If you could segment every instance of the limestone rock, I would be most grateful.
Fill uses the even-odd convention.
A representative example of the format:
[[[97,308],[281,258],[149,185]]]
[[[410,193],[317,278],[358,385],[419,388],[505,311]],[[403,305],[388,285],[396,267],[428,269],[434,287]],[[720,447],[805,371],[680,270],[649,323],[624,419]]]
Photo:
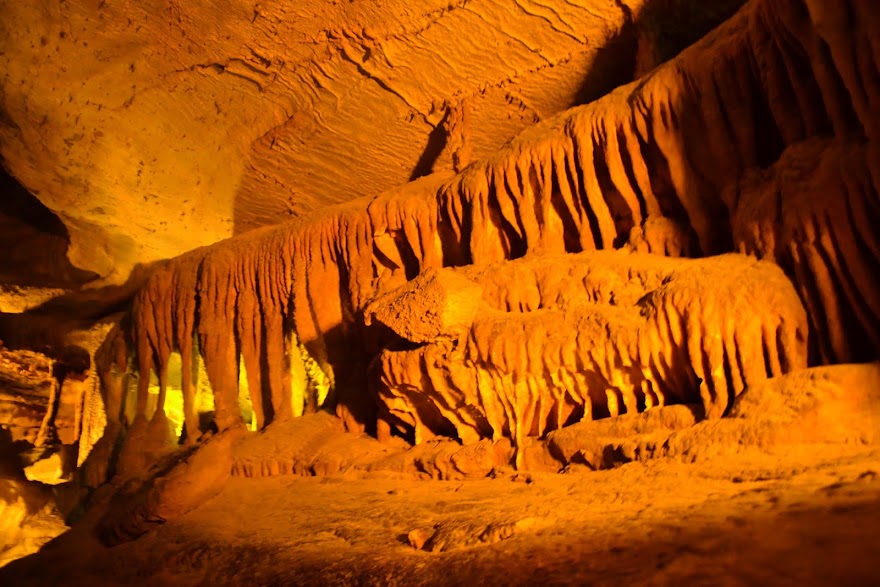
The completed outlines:
[[[71,234],[70,261],[110,280],[124,280],[133,264],[173,256],[258,226],[275,223],[333,203],[380,192],[432,171],[447,171],[488,154],[526,126],[633,79],[640,36],[633,21],[644,1],[508,5],[485,1],[350,3],[320,0],[294,6],[237,0],[222,5],[151,1],[136,4],[75,0],[61,4],[3,1],[4,25],[0,36],[2,117],[0,148],[5,165],[62,220]],[[728,14],[709,15],[697,33],[705,32]]]
[[[291,421],[276,423],[259,433],[246,436],[235,446],[232,470],[233,476],[252,477],[263,477],[283,475],[314,476],[325,476],[355,468],[366,468],[368,463],[382,458],[390,449],[367,436],[346,433],[340,420],[325,412],[308,414]]]
[[[493,544],[510,538],[517,534],[522,534],[549,525],[549,520],[540,520],[533,517],[528,517],[513,521],[498,521],[483,525],[478,523],[452,523],[440,524],[432,529],[416,529],[407,534],[410,545],[417,549],[435,553],[447,552],[487,544]]]
[[[45,543],[64,532],[67,528],[56,506],[51,489],[44,485],[26,480],[18,452],[7,429],[0,429],[0,567],[11,561],[35,552]]]
[[[877,433],[880,428],[880,363],[838,365],[800,370],[781,377],[770,379],[749,389],[738,398],[731,410],[730,417],[714,422],[704,422],[691,429],[675,432],[649,452],[655,455],[697,460],[721,457],[750,449],[768,450],[778,447],[827,443],[871,444],[877,442]],[[629,457],[637,461],[644,454],[636,452]]]
[[[193,509],[220,492],[225,482],[230,476],[232,465],[232,447],[243,431],[239,429],[232,429],[207,440],[198,446],[179,452],[165,460],[165,467],[154,468],[141,482],[131,482],[122,488],[114,497],[96,529],[98,536],[105,545],[112,545],[137,538],[156,525],[179,516]]]
[[[546,432],[583,419],[630,414],[667,403],[701,403],[708,417],[719,418],[745,387],[806,366],[807,319],[793,287],[777,266],[735,254],[694,261],[615,252],[598,252],[512,261],[495,266],[464,269],[465,274],[484,288],[487,308],[482,309],[462,347],[455,349],[441,341],[410,350],[386,350],[381,356],[381,382],[377,393],[391,421],[412,432],[417,444],[436,435],[455,436],[467,445],[481,438],[512,437],[515,447],[525,446],[525,436],[543,436]]]
[[[292,415],[287,365],[296,355],[288,341],[290,330],[336,387],[328,397],[353,430],[369,429],[383,418],[382,407],[363,395],[365,366],[382,351],[382,341],[361,322],[367,303],[429,269],[470,264],[481,267],[512,259],[627,247],[671,255],[687,253],[706,256],[740,249],[777,262],[804,300],[811,327],[811,362],[876,357],[876,249],[864,222],[876,207],[878,191],[873,139],[877,120],[863,94],[879,77],[851,66],[854,53],[847,26],[868,39],[877,34],[866,1],[850,0],[851,13],[865,16],[850,22],[807,10],[800,0],[754,0],[717,30],[638,83],[622,87],[600,99],[536,124],[486,159],[474,161],[456,176],[418,181],[371,198],[324,209],[303,219],[254,232],[179,256],[154,273],[133,304],[131,332],[140,373],[164,373],[171,350],[178,347],[192,365],[196,334],[215,396],[217,425],[224,429],[239,422],[239,351],[248,376],[252,403],[264,407],[263,426]],[[713,416],[726,408],[726,381],[780,373],[794,368],[770,349],[713,344],[706,368],[695,344],[687,347],[693,378],[673,387],[680,390],[700,388]],[[705,314],[730,304],[712,302],[711,279],[727,281],[722,263],[705,280],[679,275],[644,307],[652,320],[674,315],[693,321],[684,331],[697,334]],[[794,156],[803,151],[823,157],[821,191],[784,193],[762,188],[761,177],[781,177],[811,160]],[[737,310],[716,327],[744,327],[777,347],[792,349],[799,335],[776,337],[773,319],[764,327],[750,304],[758,298],[744,298]],[[770,287],[751,287],[773,308],[790,295],[790,288],[777,272]],[[645,317],[621,311],[610,298],[606,314],[592,329],[621,320],[621,332]],[[779,107],[774,98],[789,84],[802,100],[800,111]],[[586,284],[600,295],[623,276],[611,272]],[[405,407],[402,412],[430,412],[420,420],[445,421],[442,406]],[[798,318],[790,318],[780,332],[805,334]],[[535,291],[514,287],[522,304],[530,304]],[[678,324],[672,322],[654,334],[678,337]],[[691,294],[701,301],[700,312],[686,312]],[[779,217],[791,218],[791,227],[776,235]],[[859,344],[847,344],[840,325],[858,338]],[[743,188],[745,176],[757,177],[755,189]],[[830,213],[844,194],[849,207]],[[832,162],[847,159],[843,177]],[[749,354],[736,367],[735,350]],[[451,417],[468,421],[477,417],[465,412]],[[766,39],[779,37],[791,42],[769,44]],[[497,320],[499,332],[515,326]],[[453,426],[433,433],[456,435]],[[730,374],[711,366],[726,363]],[[833,48],[830,62],[822,42]],[[787,59],[799,67],[779,68]],[[472,442],[485,432],[464,435]],[[487,429],[474,421],[466,428]]]
[[[659,445],[675,431],[690,428],[702,420],[704,416],[701,406],[693,405],[672,405],[649,409],[643,413],[622,415],[616,418],[580,422],[549,433],[547,439],[549,450],[559,462],[564,465],[573,463],[586,465],[595,470],[612,467],[616,462],[617,450],[623,444],[637,438],[637,442],[643,445],[653,442]]]
[[[43,354],[29,351],[13,351],[4,348],[0,344],[0,421],[10,433],[13,441],[23,440],[33,444],[36,440],[49,405],[53,385],[57,384],[53,376],[53,368],[54,362]]]
[[[46,543],[68,529],[54,502],[51,490],[37,483],[0,477],[0,567],[11,561],[36,552]]]
[[[402,338],[414,343],[434,342],[443,339],[455,340],[468,331],[476,314],[482,294],[481,287],[458,274],[430,268],[400,288],[382,296],[367,306],[365,314],[367,326],[374,320],[388,327]]]
[[[675,458],[691,462],[722,458],[748,451],[784,451],[795,447],[824,444],[875,445],[880,427],[880,363],[850,364],[802,369],[755,384],[738,396],[725,419],[698,421],[682,406],[666,407],[660,412],[653,410],[635,416],[600,422],[582,423],[551,433],[548,438],[551,452],[562,463],[583,463],[595,468],[606,468],[633,461],[643,461],[655,458]]]

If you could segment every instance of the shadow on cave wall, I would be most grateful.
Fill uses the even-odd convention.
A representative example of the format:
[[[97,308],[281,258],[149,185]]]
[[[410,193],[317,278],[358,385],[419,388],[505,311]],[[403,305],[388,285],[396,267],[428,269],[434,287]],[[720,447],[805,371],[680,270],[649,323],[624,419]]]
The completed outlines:
[[[410,175],[410,181],[429,175],[433,172],[436,164],[445,149],[447,145],[448,139],[445,123],[450,114],[447,110],[446,114],[443,118],[433,129],[428,135],[426,145]]]
[[[701,0],[649,0],[636,13],[622,0],[614,0],[624,14],[626,22],[622,28],[597,50],[591,68],[586,73],[569,107],[587,104],[603,97],[618,87],[632,82],[646,74],[653,68],[674,57],[728,19],[745,4],[746,0],[718,0],[712,3]],[[425,148],[411,174],[410,181],[430,174],[446,147],[448,138],[444,130],[445,117],[428,135]]]
[[[586,73],[569,107],[587,104],[605,96],[616,88],[634,81],[658,65],[674,57],[734,14],[747,0],[717,0],[711,3],[700,0],[649,0],[636,14],[621,0],[615,0],[618,7],[623,11],[626,21],[623,27],[596,52],[591,68]],[[429,133],[424,150],[411,174],[410,181],[429,175],[446,147],[447,139],[443,120]]]
[[[57,359],[64,348],[69,345],[69,335],[74,332],[87,330],[101,320],[118,318],[119,314],[128,309],[134,296],[146,282],[153,270],[160,263],[150,265],[136,264],[126,283],[95,288],[78,288],[51,299],[36,307],[21,313],[0,313],[0,339],[4,346],[13,350],[22,349],[38,351]]]
[[[0,245],[0,286],[9,285],[29,287],[76,288],[97,277],[94,273],[76,268],[67,259],[69,235],[62,221],[31,194],[0,165]]]
[[[703,0],[649,0],[638,10],[634,12],[621,0],[614,0],[619,8],[624,12],[627,22],[596,54],[592,67],[586,74],[571,106],[587,104],[600,98],[619,86],[624,85],[644,76],[657,66],[673,58],[686,48],[701,39],[713,29],[731,17],[745,4],[747,0],[716,0],[710,3]]]
[[[69,348],[68,337],[71,332],[88,328],[97,321],[123,310],[149,275],[148,267],[137,266],[125,284],[95,288],[82,287],[98,277],[95,273],[79,269],[71,264],[67,257],[69,235],[62,221],[29,192],[0,165],[0,292],[6,288],[24,291],[20,295],[28,296],[27,288],[46,288],[68,290],[62,294],[22,313],[0,312],[0,340],[6,348],[36,350],[63,361],[65,349]]]

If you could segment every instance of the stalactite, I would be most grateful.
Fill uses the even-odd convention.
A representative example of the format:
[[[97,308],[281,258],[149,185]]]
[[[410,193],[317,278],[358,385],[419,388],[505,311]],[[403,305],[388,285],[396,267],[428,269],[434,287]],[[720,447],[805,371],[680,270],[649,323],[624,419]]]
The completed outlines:
[[[307,218],[252,233],[171,260],[154,274],[132,305],[131,332],[139,375],[137,415],[145,419],[150,371],[162,376],[171,351],[180,350],[183,364],[187,437],[197,432],[189,374],[197,352],[204,360],[215,396],[215,422],[220,429],[237,425],[238,369],[242,356],[260,426],[300,414],[300,364],[306,354],[335,384],[327,399],[352,429],[370,428],[386,409],[414,428],[416,439],[435,433],[424,424],[422,413],[438,411],[447,421],[453,407],[426,403],[409,393],[386,398],[380,407],[365,402],[356,372],[383,350],[383,337],[362,323],[366,305],[428,269],[471,264],[481,266],[516,258],[616,248],[664,254],[701,256],[739,250],[777,261],[794,283],[810,317],[815,361],[846,361],[880,356],[877,270],[880,251],[871,227],[878,209],[877,123],[869,96],[879,94],[876,56],[861,57],[856,68],[854,41],[832,14],[815,14],[800,0],[755,0],[718,30],[642,80],[531,128],[488,160],[474,162],[452,179],[425,178],[378,197],[324,209]],[[750,337],[763,343],[744,346],[739,328],[714,318],[721,310],[712,297],[689,299],[710,290],[689,281],[687,291],[649,287],[654,274],[646,268],[638,275],[647,291],[658,292],[644,308],[643,342],[621,339],[597,348],[586,336],[571,336],[552,360],[566,367],[517,379],[507,371],[515,342],[470,343],[480,361],[504,368],[477,369],[465,385],[486,410],[480,417],[463,408],[457,417],[474,420],[458,433],[463,439],[510,433],[518,438],[583,413],[590,417],[699,393],[714,416],[745,382],[802,364],[790,341],[793,325],[746,321]],[[805,145],[815,145],[809,169],[819,160],[822,186],[804,193],[782,188]],[[508,287],[510,303],[535,311],[535,294]],[[616,320],[630,321],[613,310],[599,322],[613,340]],[[488,322],[473,331],[483,337],[515,327]],[[553,401],[523,408],[536,398],[536,385],[550,388]],[[849,0],[843,4],[862,15],[871,11],[870,0]],[[777,108],[779,96],[793,95],[796,109]],[[603,280],[593,279],[593,296],[603,297]],[[422,358],[440,359],[433,346]],[[578,361],[590,361],[591,369],[574,368]],[[531,364],[552,359],[535,354]],[[485,389],[499,390],[498,397],[487,397]]]

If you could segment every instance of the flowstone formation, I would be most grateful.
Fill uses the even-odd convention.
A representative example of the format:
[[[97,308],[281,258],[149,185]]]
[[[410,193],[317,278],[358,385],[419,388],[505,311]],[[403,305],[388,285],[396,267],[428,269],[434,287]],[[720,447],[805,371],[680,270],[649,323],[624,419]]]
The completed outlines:
[[[880,355],[880,165],[877,142],[880,87],[880,18],[871,0],[752,0],[719,28],[666,64],[594,101],[545,118],[484,158],[469,161],[467,141],[456,134],[451,173],[434,173],[372,196],[318,209],[292,221],[251,231],[159,263],[94,357],[107,424],[79,471],[100,512],[92,527],[107,546],[130,540],[216,496],[230,475],[249,477],[359,470],[414,471],[437,478],[483,477],[504,468],[557,471],[579,464],[598,469],[650,458],[723,454],[734,447],[817,442],[872,443],[880,407],[876,362]],[[449,103],[445,125],[453,135],[475,122],[464,105]],[[836,426],[829,415],[854,421],[851,430]]]
[[[239,382],[246,380],[258,429],[319,405],[315,382],[302,366],[306,357],[332,388],[326,400],[353,430],[388,432],[387,414],[422,433],[425,420],[455,422],[479,417],[487,421],[436,428],[468,441],[485,436],[536,434],[562,425],[579,410],[611,414],[673,397],[678,401],[702,400],[710,417],[721,416],[734,395],[752,381],[812,364],[874,359],[880,355],[878,252],[870,221],[877,213],[876,109],[872,107],[873,53],[858,48],[877,34],[869,4],[851,1],[845,8],[789,2],[754,1],[709,36],[640,81],[529,129],[490,159],[475,162],[453,178],[429,177],[373,198],[326,209],[302,220],[258,231],[180,256],[157,271],[135,300],[127,333],[140,377],[134,416],[142,422],[148,415],[146,388],[150,371],[164,388],[170,354],[180,351],[188,438],[197,435],[189,374],[202,359],[215,397],[214,423],[220,431],[240,423]],[[538,341],[525,362],[511,358],[540,317],[511,320],[476,318],[464,355],[412,370],[409,361],[425,362],[436,341],[366,325],[364,309],[377,299],[432,269],[468,265],[479,267],[521,257],[533,259],[612,248],[658,255],[706,257],[700,270],[672,269],[669,260],[620,255],[607,265],[607,289],[646,270],[638,304],[556,313],[571,351],[559,361],[568,383],[544,373],[542,383],[517,374],[518,369],[541,375],[549,360]],[[535,424],[523,409],[471,408],[471,402],[435,402],[431,389],[463,386],[431,380],[430,371],[444,361],[461,362],[453,371],[483,378],[467,384],[489,395],[516,388],[539,410]],[[754,274],[731,282],[721,278],[739,261],[711,256],[734,250],[778,264],[794,285],[758,263]],[[381,354],[386,376],[378,401],[366,392],[368,366]],[[498,296],[518,294],[521,279],[514,274]],[[408,338],[410,344],[429,344],[410,355],[393,351]],[[798,294],[806,309],[806,324],[793,295]],[[588,339],[579,320],[600,334]],[[496,381],[480,365],[500,368]],[[655,282],[663,266],[670,283]],[[411,406],[390,408],[405,395]],[[576,380],[598,373],[595,384]],[[439,416],[422,416],[424,410],[450,413]],[[161,391],[155,413],[163,412]]]
[[[523,447],[527,436],[544,437],[547,432],[574,422],[638,412],[673,403],[699,404],[708,418],[720,418],[744,388],[806,366],[806,317],[793,287],[778,266],[735,255],[690,261],[617,251],[524,259],[458,271],[471,280],[474,299],[484,301],[470,324],[457,321],[414,350],[385,350],[379,357],[381,380],[378,392],[383,415],[411,431],[416,444],[439,434],[459,439],[466,444],[485,438],[512,437],[516,449]],[[461,304],[453,297],[430,295],[432,282],[444,275],[425,272],[410,283],[392,305],[402,297],[421,315],[449,314]],[[412,343],[425,342],[409,333],[412,316],[383,312],[381,306],[375,310],[387,326]],[[517,451],[517,466],[522,464],[521,452]]]

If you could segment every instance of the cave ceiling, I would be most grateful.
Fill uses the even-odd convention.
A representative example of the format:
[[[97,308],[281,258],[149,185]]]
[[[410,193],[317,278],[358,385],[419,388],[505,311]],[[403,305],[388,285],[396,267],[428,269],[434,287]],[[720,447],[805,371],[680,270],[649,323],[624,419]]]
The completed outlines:
[[[429,173],[449,173],[489,154],[526,127],[631,80],[684,43],[667,30],[661,44],[650,24],[639,24],[645,0],[561,2],[474,0],[257,2],[237,0],[210,2],[87,0],[28,3],[3,0],[0,33],[0,154],[7,170],[63,222],[70,237],[70,263],[111,283],[125,281],[133,265],[167,258],[253,228],[302,216],[319,207],[371,195]],[[694,39],[742,3],[726,0],[698,13],[675,13],[676,3],[663,2],[666,17],[690,25]]]

